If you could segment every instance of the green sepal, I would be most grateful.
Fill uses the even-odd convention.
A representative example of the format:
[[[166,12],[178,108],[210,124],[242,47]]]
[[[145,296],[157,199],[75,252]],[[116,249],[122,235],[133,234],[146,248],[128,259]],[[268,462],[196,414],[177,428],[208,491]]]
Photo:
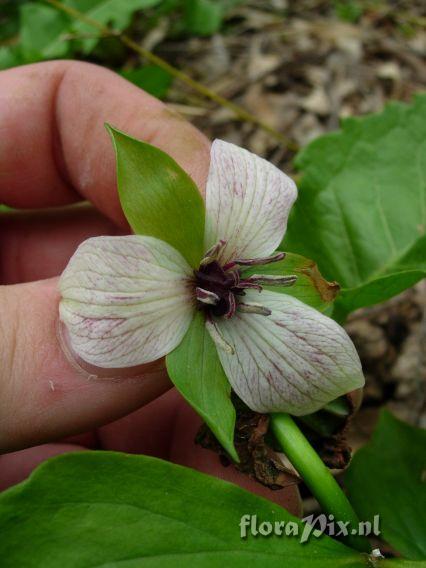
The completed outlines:
[[[169,376],[176,387],[185,399],[204,420],[233,460],[238,463],[239,459],[234,444],[234,432],[236,413],[230,397],[231,393],[231,387],[222,367],[214,344],[206,328],[204,314],[198,310],[184,338],[178,347],[166,357],[166,363]]]
[[[120,201],[127,220],[135,233],[155,237],[166,242],[179,251],[193,268],[197,267],[203,255],[205,212],[204,201],[195,183],[190,177],[168,154],[149,144],[133,138],[106,124],[114,144],[117,163],[117,178]]]

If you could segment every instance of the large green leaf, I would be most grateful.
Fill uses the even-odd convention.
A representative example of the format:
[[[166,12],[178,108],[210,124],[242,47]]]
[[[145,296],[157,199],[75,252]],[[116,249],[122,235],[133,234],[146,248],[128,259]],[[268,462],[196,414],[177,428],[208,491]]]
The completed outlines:
[[[295,297],[307,304],[321,311],[327,309],[333,302],[339,290],[338,284],[331,282],[327,282],[322,276],[318,269],[317,265],[311,260],[299,255],[291,253],[287,253],[285,258],[281,261],[262,266],[255,266],[244,271],[244,275],[262,274],[267,275],[296,275],[297,279],[296,283],[289,287],[282,287],[276,286],[270,287],[264,286],[272,291],[285,293]]]
[[[194,182],[171,157],[154,146],[135,139],[113,128],[108,126],[116,151],[118,188],[122,207],[128,221],[135,233],[156,237],[167,242],[178,250],[194,268],[198,266],[203,254],[204,222],[204,202]]]
[[[356,453],[346,474],[346,483],[351,501],[361,518],[368,520],[379,513],[382,537],[404,556],[414,560],[426,559],[426,482],[425,478],[426,458],[426,431],[412,427],[396,419],[388,411],[383,411],[376,430],[370,442]]]
[[[100,35],[99,30],[89,23],[69,16],[61,11],[40,2],[27,2],[22,4],[20,14],[20,42],[18,46],[19,56],[19,62],[25,63],[36,61],[68,56],[77,51],[81,51],[85,54],[89,54],[99,42]],[[159,4],[161,0],[63,0],[63,4],[82,13],[86,17],[99,23],[104,26],[111,26],[115,31],[122,32],[127,28],[135,11],[150,8]],[[13,53],[9,50],[8,57],[3,53],[3,62],[0,58],[0,64],[5,68],[15,64],[16,57],[12,57]],[[75,38],[71,41],[70,32]]]
[[[68,55],[70,51],[69,42],[65,40],[64,34],[69,28],[69,19],[66,15],[52,7],[41,3],[30,2],[22,5],[20,12],[21,23],[20,30],[20,50],[22,59],[25,63],[46,59],[64,57]]]
[[[147,65],[143,67],[135,69],[122,71],[121,75],[125,78],[154,96],[161,99],[165,97],[172,83],[173,77],[161,68],[154,65]]]
[[[0,498],[0,555],[2,568],[29,568],[146,567],[238,567],[317,568],[341,567],[350,568],[366,566],[365,557],[327,537],[313,538],[301,546],[298,538],[282,536],[240,538],[240,520],[243,515],[257,515],[257,523],[268,521],[300,522],[282,508],[224,481],[175,465],[152,458],[108,452],[83,452],[54,458],[38,468],[28,481],[2,494]]]
[[[124,31],[128,26],[135,11],[150,8],[159,4],[162,0],[63,0],[65,4],[83,13],[86,17],[96,21],[105,26],[111,25],[114,30],[120,32]],[[96,35],[96,29],[90,24],[81,20],[74,20],[72,28],[77,34],[84,35]],[[91,52],[99,40],[95,37],[81,40],[82,51],[87,54]]]
[[[426,275],[426,96],[417,96],[413,104],[390,103],[382,113],[362,118],[352,118],[344,121],[341,131],[323,136],[312,143],[298,155],[296,164],[303,172],[298,200],[289,221],[289,226],[283,245],[285,249],[297,252],[315,260],[326,278],[338,280],[342,287],[342,292],[336,303],[342,313],[385,300],[412,285]]]
[[[231,388],[228,380],[223,370],[214,344],[205,326],[205,318],[201,312],[197,312],[187,333],[180,345],[166,357],[167,370],[172,381],[185,398],[209,426],[223,446],[234,460],[238,461],[238,455],[234,447],[234,430],[236,413],[230,398]]]

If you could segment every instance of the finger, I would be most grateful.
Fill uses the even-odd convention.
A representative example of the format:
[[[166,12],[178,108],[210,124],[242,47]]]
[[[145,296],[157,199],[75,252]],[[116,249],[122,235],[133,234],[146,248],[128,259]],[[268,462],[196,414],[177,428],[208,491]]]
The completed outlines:
[[[170,153],[192,177],[200,188],[204,187],[209,159],[209,144],[202,134],[159,101],[108,70],[86,63],[67,61],[56,61],[20,67],[0,73],[0,169],[2,173],[0,184],[0,202],[16,207],[27,208],[63,205],[85,197],[110,218],[126,226],[117,195],[113,148],[104,126],[105,121]]]
[[[168,389],[170,385],[162,361],[135,369],[139,374],[138,378],[129,378],[120,380],[104,379],[89,379],[70,364],[64,354],[57,339],[57,318],[59,298],[56,279],[26,284],[22,284],[0,288],[0,359],[2,363],[0,370],[0,451],[9,451],[83,432],[113,420],[149,402]]]
[[[170,390],[144,407],[116,421],[101,427],[97,432],[97,438],[102,449],[128,453],[143,454],[168,460],[175,424],[175,420],[181,398],[175,388]]]
[[[273,491],[257,482],[240,472],[232,465],[225,467],[221,464],[218,455],[195,444],[195,438],[202,421],[192,408],[187,404],[175,389],[171,390],[145,407],[109,425],[102,427],[98,432],[98,439],[104,449],[133,453],[141,453],[169,460],[174,462],[223,479],[234,483],[250,491],[275,502],[296,515],[301,515],[301,503],[297,485],[291,484],[283,490]]]
[[[115,187],[114,160],[110,142],[102,126],[106,120],[135,136],[151,142],[173,155],[202,188],[206,177],[209,160],[209,144],[201,134],[168,110],[159,102],[108,71],[90,65],[71,62],[54,62],[10,70],[0,75],[0,128],[9,135],[0,138],[0,201],[20,207],[51,206],[70,202],[81,197],[89,199],[106,215],[125,226]],[[88,381],[69,365],[58,344],[56,336],[58,297],[55,282],[39,282],[0,289],[0,308],[2,312],[0,344],[3,366],[0,372],[0,449],[9,450],[86,430],[119,417],[151,400],[170,386],[162,364],[139,368],[142,378],[122,381]]]
[[[0,284],[12,284],[49,278],[60,274],[64,269],[69,259],[79,244],[87,238],[100,235],[115,235],[124,233],[114,223],[90,206],[83,205],[58,209],[39,211],[25,211],[9,212],[0,216]]]
[[[87,449],[79,445],[67,443],[59,444],[48,444],[19,451],[0,456],[0,492],[26,479],[35,468],[44,461],[54,456],[69,452],[82,451]]]

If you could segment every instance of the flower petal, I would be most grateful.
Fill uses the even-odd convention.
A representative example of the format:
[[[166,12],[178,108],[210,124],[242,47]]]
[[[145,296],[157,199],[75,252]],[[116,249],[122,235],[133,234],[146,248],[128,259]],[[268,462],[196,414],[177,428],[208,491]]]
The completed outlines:
[[[68,329],[72,348],[85,362],[104,368],[130,367],[158,359],[174,349],[180,342],[188,329],[194,310],[188,279],[192,274],[191,268],[179,252],[163,241],[148,236],[127,236],[123,237],[96,237],[83,242],[71,259],[60,280],[61,299],[59,316]]]
[[[221,263],[237,258],[251,258],[268,256],[278,247],[285,233],[289,211],[297,196],[296,186],[290,178],[269,162],[235,145],[219,140],[214,140],[211,151],[211,160],[206,192],[206,210],[205,251],[221,240],[227,241],[220,254]]]
[[[262,413],[277,412],[288,412],[295,415],[302,415],[312,413],[339,396],[364,384],[364,379],[359,358],[354,346],[345,331],[337,323],[291,296],[267,291],[260,293],[248,291],[243,301],[257,301],[272,311],[271,316],[237,312],[231,320],[219,319],[214,320],[223,338],[234,350],[234,355],[218,346],[218,353],[226,374],[235,392],[251,409]]]

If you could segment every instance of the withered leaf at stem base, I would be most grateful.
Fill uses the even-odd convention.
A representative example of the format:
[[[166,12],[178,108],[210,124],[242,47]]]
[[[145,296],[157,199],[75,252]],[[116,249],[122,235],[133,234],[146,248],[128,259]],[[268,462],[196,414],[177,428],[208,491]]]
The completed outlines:
[[[284,466],[279,456],[270,446],[265,438],[267,434],[269,425],[269,415],[261,414],[252,411],[237,397],[233,395],[233,401],[237,414],[234,438],[234,444],[240,458],[240,464],[233,464],[238,470],[273,490],[278,490],[299,483],[301,480],[295,472]],[[228,466],[232,462],[207,425],[203,424],[197,434],[195,442],[204,448],[212,450],[218,454],[223,465]]]

